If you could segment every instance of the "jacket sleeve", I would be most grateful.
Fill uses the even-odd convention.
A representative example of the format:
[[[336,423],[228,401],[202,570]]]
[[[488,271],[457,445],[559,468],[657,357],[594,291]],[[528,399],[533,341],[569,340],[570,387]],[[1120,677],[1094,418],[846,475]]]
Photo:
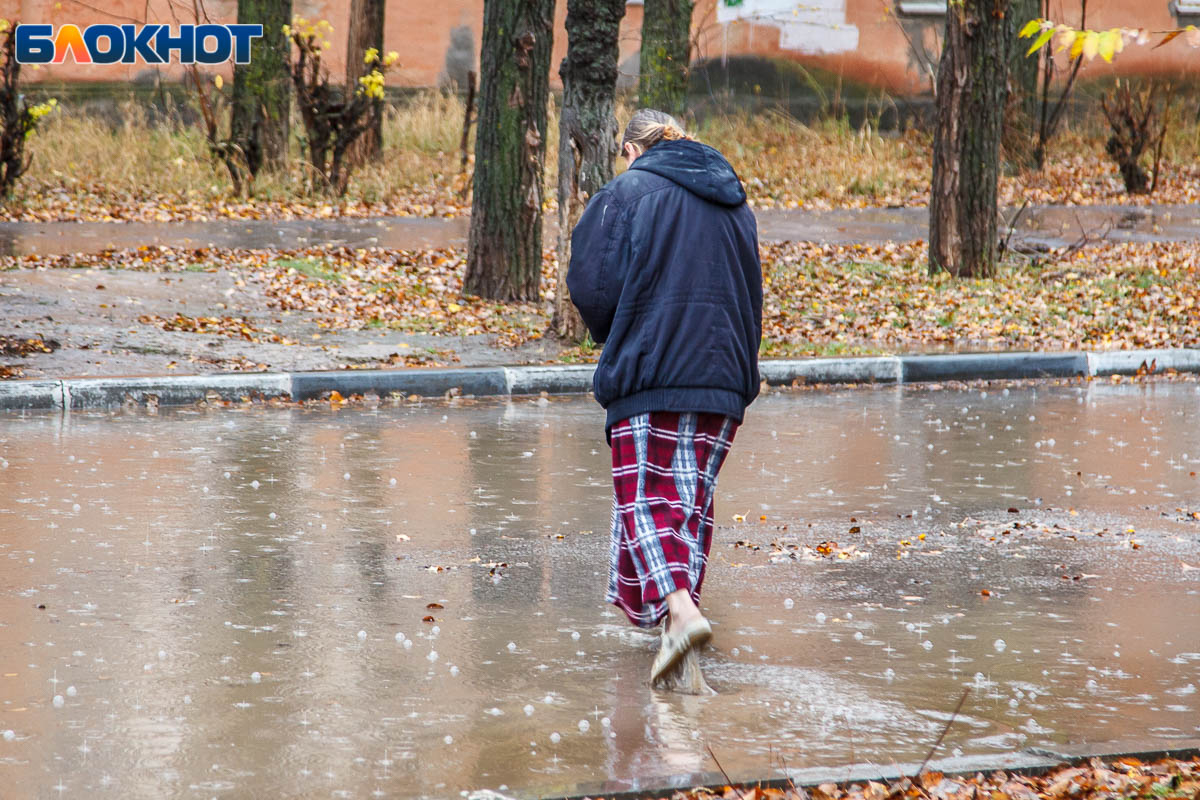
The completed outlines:
[[[573,231],[571,241],[571,260],[568,268],[567,283],[570,296],[595,342],[602,343],[606,340],[611,327],[624,280],[620,254],[623,250],[618,240],[622,226],[620,206],[611,192],[602,189],[593,196]]]

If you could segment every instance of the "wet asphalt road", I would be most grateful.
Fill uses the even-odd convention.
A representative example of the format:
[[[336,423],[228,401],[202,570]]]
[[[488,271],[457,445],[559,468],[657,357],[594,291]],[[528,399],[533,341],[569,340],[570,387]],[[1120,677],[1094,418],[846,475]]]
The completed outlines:
[[[1195,384],[1093,385],[935,392],[906,387],[770,394],[752,407],[720,479],[715,538],[704,599],[717,634],[702,663],[718,695],[702,699],[654,693],[644,684],[655,643],[602,604],[611,490],[601,411],[586,399],[524,399],[349,411],[261,409],[6,416],[0,422],[0,757],[8,781],[40,797],[450,796],[483,786],[526,795],[567,791],[583,781],[646,778],[711,769],[707,746],[730,772],[768,774],[782,759],[791,767],[921,759],[965,687],[972,689],[942,753],[999,753],[1030,745],[1138,737],[1165,741],[1197,736],[1200,651],[1199,439]]]

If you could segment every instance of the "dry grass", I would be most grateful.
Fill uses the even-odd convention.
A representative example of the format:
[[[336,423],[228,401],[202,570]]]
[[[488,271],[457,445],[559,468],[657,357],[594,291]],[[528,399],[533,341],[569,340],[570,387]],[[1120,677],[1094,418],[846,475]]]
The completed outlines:
[[[927,190],[929,163],[929,136],[915,131],[885,138],[867,127],[855,130],[833,119],[809,127],[779,112],[755,116],[744,114],[713,118],[697,128],[697,137],[725,153],[745,183],[747,191],[758,207],[843,207],[910,204]]]
[[[151,119],[145,108],[129,102],[117,111],[118,124],[85,114],[57,113],[48,118],[29,143],[35,161],[2,215],[12,219],[195,219],[234,217],[388,214],[453,215],[469,211],[458,150],[464,111],[462,99],[429,90],[388,109],[384,121],[385,154],[381,162],[356,170],[346,197],[336,203],[306,194],[299,124],[294,125],[290,168],[281,174],[260,176],[252,200],[235,199],[225,169],[210,158],[204,137],[197,127]],[[810,208],[923,205],[927,200],[931,148],[928,134],[911,131],[898,135],[881,135],[869,127],[855,129],[832,118],[810,126],[778,113],[713,117],[696,127],[696,136],[724,152],[740,174],[755,207]],[[1148,202],[1125,195],[1115,168],[1104,155],[1104,124],[1097,118],[1085,128],[1066,129],[1054,144],[1046,171],[1004,177],[1001,202]],[[1195,202],[1200,197],[1200,130],[1195,109],[1179,106],[1164,151],[1164,172],[1156,202]],[[557,173],[558,113],[552,99],[547,129],[546,198],[553,206]],[[623,126],[633,107],[621,103],[616,116]]]

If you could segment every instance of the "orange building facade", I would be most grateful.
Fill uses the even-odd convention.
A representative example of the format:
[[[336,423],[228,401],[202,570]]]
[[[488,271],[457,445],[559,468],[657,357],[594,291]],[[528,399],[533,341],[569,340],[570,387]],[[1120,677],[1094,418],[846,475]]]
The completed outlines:
[[[739,0],[698,0],[693,17],[694,58],[721,58],[734,55],[753,55],[786,59],[828,70],[845,78],[899,94],[919,94],[930,89],[930,55],[935,59],[942,21],[937,0]],[[419,87],[438,86],[467,62],[477,63],[484,0],[391,0],[386,7],[385,49],[398,51],[401,64],[387,79],[392,86]],[[0,0],[0,15],[13,20],[57,25],[130,22],[193,23],[195,16],[183,9],[191,3],[170,3],[165,0],[114,0],[84,3],[76,0]],[[1089,3],[1088,28],[1131,27],[1162,30],[1200,20],[1176,15],[1176,0],[1093,0]],[[1200,53],[1178,40],[1161,49],[1131,46],[1111,66],[1098,59],[1086,67],[1086,75],[1195,73]],[[183,72],[177,65],[159,68],[146,65],[80,65],[69,62],[26,73],[32,81],[144,81],[151,78],[179,79]],[[349,0],[293,0],[294,13],[312,20],[326,19],[334,26],[327,63],[334,76],[343,73]],[[637,0],[628,4],[620,40],[622,81],[628,83],[636,78],[642,7]],[[208,22],[235,22],[237,0],[204,0],[199,4]],[[557,69],[567,45],[563,26],[567,2],[558,0],[556,14],[552,84],[558,85]],[[1065,0],[1052,6],[1063,21],[1078,24],[1078,1]]]

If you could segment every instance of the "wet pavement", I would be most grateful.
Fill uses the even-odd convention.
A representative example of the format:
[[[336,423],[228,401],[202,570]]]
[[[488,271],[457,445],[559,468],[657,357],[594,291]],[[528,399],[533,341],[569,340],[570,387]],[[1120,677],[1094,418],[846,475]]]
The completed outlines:
[[[402,249],[466,245],[469,218],[433,219],[410,217],[379,217],[318,220],[232,220],[152,223],[0,222],[0,255],[54,254],[149,246],[248,248],[290,248],[324,245]],[[1036,248],[1067,246],[1084,238],[1117,242],[1188,241],[1200,239],[1200,209],[1196,205],[1100,206],[1029,206],[1017,216],[1017,209],[1006,210],[1006,221],[1017,220],[1012,244]],[[760,237],[765,241],[810,241],[833,244],[870,243],[928,238],[928,209],[923,207],[826,210],[758,210]],[[554,220],[547,218],[546,242],[554,241]]]
[[[714,646],[702,660],[716,697],[683,697],[652,692],[644,683],[656,642],[602,604],[611,488],[600,410],[587,398],[441,403],[351,411],[266,409],[8,415],[0,419],[0,760],[7,782],[37,797],[451,796],[484,786],[530,797],[607,779],[632,780],[711,769],[708,746],[730,773],[769,775],[774,768],[921,760],[966,686],[972,690],[941,752],[987,755],[1040,744],[1195,738],[1200,724],[1200,520],[1200,431],[1195,424],[1196,384],[1092,384],[935,392],[905,387],[769,394],[753,407],[722,473],[705,605],[715,625]]]

